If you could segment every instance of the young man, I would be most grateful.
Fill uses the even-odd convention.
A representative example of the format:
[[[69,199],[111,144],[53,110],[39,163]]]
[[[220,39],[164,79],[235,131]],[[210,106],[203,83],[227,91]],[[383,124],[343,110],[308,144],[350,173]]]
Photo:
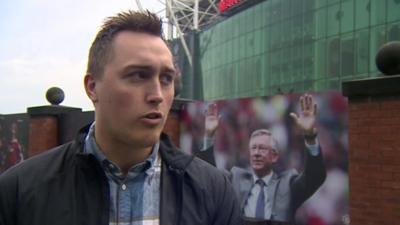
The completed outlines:
[[[90,49],[87,73],[84,79],[85,89],[95,108],[95,122],[89,126],[82,129],[73,142],[60,146],[41,155],[30,159],[6,172],[0,178],[0,225],[48,225],[153,224],[171,225],[188,224],[219,224],[224,225],[239,224],[240,213],[234,192],[228,180],[218,171],[204,162],[178,151],[162,131],[174,98],[174,82],[176,78],[172,55],[162,37],[162,28],[160,19],[152,13],[127,11],[109,18],[97,35]]]
[[[322,184],[326,177],[326,170],[323,162],[322,153],[317,140],[317,131],[315,127],[315,118],[317,107],[311,95],[306,94],[300,97],[301,113],[298,115],[291,113],[297,127],[303,132],[306,146],[305,154],[304,171],[300,174],[293,168],[278,174],[273,169],[273,165],[278,161],[280,152],[277,141],[269,130],[265,129],[256,130],[250,135],[249,146],[249,152],[250,170],[237,167],[233,167],[230,171],[230,177],[235,190],[240,202],[241,210],[244,217],[252,221],[257,220],[269,220],[283,222],[293,222],[297,208],[313,194]],[[206,135],[209,145],[218,125],[218,113],[215,104],[209,106],[206,117]],[[208,161],[214,162],[213,157],[212,146],[208,146],[207,150],[199,153],[199,157],[203,158]]]

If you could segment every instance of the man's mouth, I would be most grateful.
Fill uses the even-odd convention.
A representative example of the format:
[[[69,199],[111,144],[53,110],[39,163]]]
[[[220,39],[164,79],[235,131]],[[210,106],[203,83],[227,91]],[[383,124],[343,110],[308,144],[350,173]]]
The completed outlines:
[[[152,112],[144,115],[141,120],[146,124],[152,126],[159,125],[163,120],[163,114],[159,112]]]
[[[160,119],[162,118],[162,114],[158,112],[151,112],[153,113],[149,113],[144,116],[145,118],[152,119]]]

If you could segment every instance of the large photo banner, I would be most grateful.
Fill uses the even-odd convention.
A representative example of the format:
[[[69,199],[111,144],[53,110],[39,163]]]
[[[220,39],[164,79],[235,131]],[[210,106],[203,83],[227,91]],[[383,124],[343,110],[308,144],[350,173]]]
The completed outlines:
[[[210,102],[195,102],[188,104],[182,115],[181,133],[180,144],[182,149],[190,150],[189,154],[194,154],[224,171],[230,179],[234,188],[241,206],[242,214],[246,221],[271,221],[313,225],[328,225],[345,224],[348,219],[348,167],[347,100],[338,92],[280,95],[265,97],[233,99]],[[313,129],[308,129],[309,123]]]

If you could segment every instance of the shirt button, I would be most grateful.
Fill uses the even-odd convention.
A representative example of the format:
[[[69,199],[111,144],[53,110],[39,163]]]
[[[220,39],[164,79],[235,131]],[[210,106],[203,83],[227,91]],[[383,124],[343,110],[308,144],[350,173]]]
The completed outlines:
[[[122,184],[121,188],[123,189],[121,190],[126,190],[126,188],[127,188],[125,184]]]

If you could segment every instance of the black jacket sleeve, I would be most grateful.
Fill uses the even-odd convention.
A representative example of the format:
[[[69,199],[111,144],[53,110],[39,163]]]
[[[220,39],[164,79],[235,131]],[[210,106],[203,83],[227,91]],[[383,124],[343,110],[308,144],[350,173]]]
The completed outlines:
[[[0,225],[14,225],[17,223],[16,218],[16,213],[17,215],[16,209],[18,196],[17,192],[18,188],[18,177],[16,173],[12,169],[7,171],[0,175]]]

